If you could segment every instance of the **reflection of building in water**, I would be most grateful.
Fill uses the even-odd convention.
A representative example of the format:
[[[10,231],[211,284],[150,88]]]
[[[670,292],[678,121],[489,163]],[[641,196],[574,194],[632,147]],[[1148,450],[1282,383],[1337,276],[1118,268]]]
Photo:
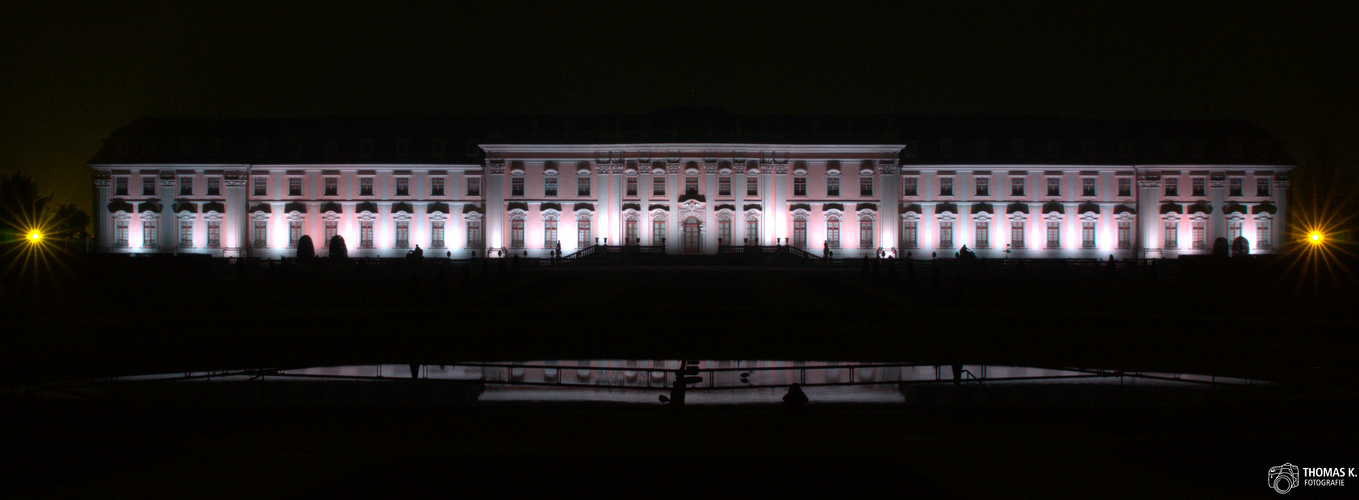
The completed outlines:
[[[115,132],[89,164],[94,171],[97,249],[110,252],[178,252],[275,257],[291,255],[300,236],[309,235],[322,255],[331,236],[340,235],[354,256],[400,256],[417,245],[461,257],[504,249],[541,257],[559,246],[566,254],[599,243],[663,247],[669,252],[716,253],[720,245],[790,245],[850,258],[883,251],[950,254],[965,245],[992,257],[1101,257],[1121,251],[1160,255],[1207,252],[1217,237],[1244,237],[1255,251],[1270,251],[1283,241],[1291,161],[1264,132],[1241,122],[1063,120],[1047,118],[932,118],[879,115],[846,116],[734,115],[719,109],[681,107],[647,115],[403,117],[338,117],[306,120],[144,119]]]

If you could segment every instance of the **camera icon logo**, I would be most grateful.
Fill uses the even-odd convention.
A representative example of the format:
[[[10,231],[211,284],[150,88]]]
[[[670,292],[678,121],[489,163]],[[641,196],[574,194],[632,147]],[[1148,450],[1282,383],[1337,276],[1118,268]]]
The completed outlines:
[[[1269,471],[1268,483],[1270,487],[1280,494],[1285,494],[1298,485],[1299,479],[1299,467],[1290,463],[1271,467]]]

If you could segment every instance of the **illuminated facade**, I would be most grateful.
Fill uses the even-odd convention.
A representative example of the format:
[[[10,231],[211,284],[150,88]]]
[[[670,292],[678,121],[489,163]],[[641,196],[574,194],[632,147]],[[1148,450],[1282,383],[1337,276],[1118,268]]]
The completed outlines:
[[[1043,118],[927,118],[880,115],[850,116],[734,115],[711,109],[670,109],[647,115],[415,117],[343,117],[309,120],[143,119],[115,133],[89,165],[94,170],[97,248],[109,252],[186,252],[274,258],[293,255],[298,237],[309,234],[323,256],[330,236],[343,235],[351,255],[396,257],[419,245],[432,255],[481,256],[503,250],[540,257],[559,247],[566,254],[593,244],[662,246],[670,253],[716,253],[720,246],[793,245],[820,256],[828,248],[839,258],[885,253],[951,256],[965,245],[984,257],[1097,258],[1110,255],[1166,257],[1209,252],[1215,239],[1245,237],[1253,252],[1269,252],[1284,242],[1290,161],[1262,131],[1240,122],[1129,122],[1060,120]]]

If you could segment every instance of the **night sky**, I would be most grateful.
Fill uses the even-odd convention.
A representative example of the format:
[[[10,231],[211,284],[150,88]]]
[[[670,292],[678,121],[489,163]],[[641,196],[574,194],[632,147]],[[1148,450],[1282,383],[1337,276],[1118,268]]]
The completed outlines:
[[[456,1],[435,9],[403,7],[387,2],[353,5],[278,6],[271,3],[121,2],[8,2],[0,10],[0,171],[30,173],[61,202],[90,207],[90,180],[84,165],[109,133],[143,116],[301,117],[373,113],[649,112],[659,105],[720,105],[737,112],[1028,114],[1107,118],[1240,118],[1271,131],[1302,166],[1295,179],[1338,167],[1352,175],[1359,160],[1359,57],[1352,47],[1359,11],[1347,2],[1269,3],[1174,2],[1155,9],[1140,1],[1110,9],[1105,2],[1032,3],[940,8],[904,2],[888,7],[769,5],[747,7],[731,1],[698,8],[686,1],[636,8],[628,4],[566,4],[545,8]]]

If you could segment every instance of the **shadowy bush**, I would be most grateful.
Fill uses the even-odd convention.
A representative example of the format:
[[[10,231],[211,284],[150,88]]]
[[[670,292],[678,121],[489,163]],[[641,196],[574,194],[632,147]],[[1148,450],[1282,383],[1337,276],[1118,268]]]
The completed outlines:
[[[330,240],[328,245],[329,253],[329,258],[335,260],[340,260],[348,258],[347,248],[344,240],[341,235],[335,235]]]
[[[315,256],[315,251],[313,242],[309,235],[302,235],[299,239],[297,243],[296,257],[299,262],[310,262]]]
[[[1226,258],[1229,254],[1229,245],[1228,240],[1224,237],[1219,237],[1214,240],[1211,254],[1216,257]]]
[[[1231,252],[1233,257],[1244,257],[1249,255],[1249,241],[1242,236],[1239,236],[1234,239],[1231,245]]]

